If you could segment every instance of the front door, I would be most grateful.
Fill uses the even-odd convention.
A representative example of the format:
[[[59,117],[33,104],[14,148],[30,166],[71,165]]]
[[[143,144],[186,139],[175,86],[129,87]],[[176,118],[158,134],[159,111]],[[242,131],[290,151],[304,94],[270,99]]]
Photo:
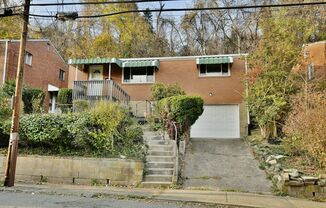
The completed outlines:
[[[89,81],[87,89],[87,95],[90,96],[100,96],[102,95],[103,85],[103,65],[91,65],[89,68]]]

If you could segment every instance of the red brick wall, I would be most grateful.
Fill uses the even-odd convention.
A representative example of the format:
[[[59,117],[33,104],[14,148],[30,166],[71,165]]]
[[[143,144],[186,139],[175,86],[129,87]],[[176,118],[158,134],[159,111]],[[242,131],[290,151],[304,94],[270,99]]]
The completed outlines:
[[[59,88],[68,88],[68,81],[69,73],[68,66],[62,58],[58,54],[55,48],[47,41],[27,41],[26,51],[33,55],[32,62],[32,66],[30,66],[25,64],[24,73],[24,84],[33,87],[37,88],[41,88],[46,94],[45,104],[45,108],[47,111],[49,101],[48,84],[54,85]],[[9,43],[8,57],[7,62],[7,67],[6,80],[15,79],[18,61],[19,46],[20,42],[14,41]],[[63,81],[59,80],[59,70],[61,69],[65,71],[65,80]],[[2,72],[3,62],[0,57],[0,67]],[[4,47],[5,43],[1,43],[1,47]]]
[[[69,66],[69,73],[68,84],[68,88],[73,88],[73,82],[78,80],[80,81],[89,79],[88,78],[88,74],[72,66]],[[77,76],[76,74],[77,72]]]
[[[305,64],[307,65],[310,64],[314,64],[315,68],[315,77],[317,78],[326,77],[326,41],[322,41],[320,42],[312,43],[307,45],[306,48],[308,57]]]
[[[198,95],[202,97],[206,104],[238,104],[243,102],[243,94],[244,90],[243,77],[245,70],[245,61],[239,58],[234,58],[234,62],[231,66],[231,76],[227,77],[199,77],[199,71],[197,67],[195,59],[189,60],[160,60],[160,69],[155,72],[155,82],[170,84],[178,83],[189,95]],[[141,101],[150,100],[151,96],[150,89],[153,84],[122,84],[122,69],[116,65],[112,63],[112,79],[122,87],[131,97],[131,101]],[[104,78],[108,78],[108,65],[104,64]],[[87,65],[85,68],[84,81],[87,75]],[[209,96],[211,92],[213,96]]]

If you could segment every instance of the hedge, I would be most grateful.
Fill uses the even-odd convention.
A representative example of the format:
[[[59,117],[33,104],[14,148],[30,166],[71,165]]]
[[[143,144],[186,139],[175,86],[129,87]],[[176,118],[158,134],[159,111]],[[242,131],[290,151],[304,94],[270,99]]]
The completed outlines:
[[[43,108],[43,104],[45,96],[44,92],[40,89],[38,88],[34,88],[24,85],[23,87],[22,96],[23,104],[24,104],[23,108],[25,113],[41,112]],[[15,81],[13,80],[8,80],[10,81],[6,81],[4,85],[2,86],[1,91],[9,97],[13,96],[15,93]]]
[[[93,110],[74,114],[33,114],[23,116],[20,122],[20,137],[22,146],[28,148],[42,148],[54,154],[64,154],[72,152],[84,155],[109,157],[114,156],[124,155],[130,158],[143,158],[145,149],[142,137],[142,130],[135,121],[130,118],[126,110],[116,104],[108,103],[99,103]]]
[[[41,89],[24,86],[22,95],[22,99],[24,103],[24,112],[27,113],[34,113],[41,112],[43,108],[43,104],[45,96],[45,94]]]
[[[171,128],[171,122],[175,122],[178,128],[179,137],[188,132],[192,124],[194,124],[203,111],[203,100],[201,97],[197,96],[177,95],[179,96],[174,96],[162,99],[158,103],[158,109],[162,118],[169,127],[167,128]]]
[[[152,99],[155,101],[158,101],[165,98],[173,96],[181,95],[185,95],[185,93],[177,83],[175,84],[167,85],[160,83],[154,83],[151,88]]]
[[[58,97],[58,103],[63,104],[72,104],[72,94],[73,90],[68,88],[61,88],[60,90],[59,88]]]

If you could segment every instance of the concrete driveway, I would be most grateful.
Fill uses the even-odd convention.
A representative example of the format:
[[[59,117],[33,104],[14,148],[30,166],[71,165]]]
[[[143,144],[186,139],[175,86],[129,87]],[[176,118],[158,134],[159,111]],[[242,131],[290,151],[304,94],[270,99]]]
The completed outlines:
[[[262,193],[270,192],[271,183],[268,179],[267,181],[265,172],[259,169],[259,163],[254,158],[248,146],[240,139],[190,139],[191,143],[188,147],[185,157],[185,165],[182,172],[185,179],[184,184],[184,188],[205,188],[232,191],[238,191]]]

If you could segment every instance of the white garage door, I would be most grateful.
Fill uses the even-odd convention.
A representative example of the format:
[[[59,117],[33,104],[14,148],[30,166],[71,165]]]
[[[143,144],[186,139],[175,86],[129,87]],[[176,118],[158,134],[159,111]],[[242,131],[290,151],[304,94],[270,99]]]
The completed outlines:
[[[191,137],[194,138],[240,138],[239,109],[239,105],[205,105],[204,108],[204,112],[192,126],[191,129]]]

